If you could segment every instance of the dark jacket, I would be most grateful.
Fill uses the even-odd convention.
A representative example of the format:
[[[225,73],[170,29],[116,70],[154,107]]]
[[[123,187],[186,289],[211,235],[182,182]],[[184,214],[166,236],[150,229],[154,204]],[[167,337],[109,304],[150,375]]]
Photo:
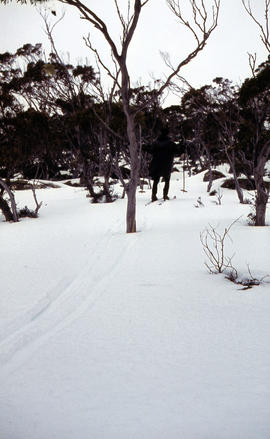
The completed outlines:
[[[179,155],[183,153],[183,148],[177,145],[171,140],[169,136],[160,136],[153,144],[148,146],[146,149],[152,155],[152,159],[149,168],[149,172],[150,176],[154,179],[160,177],[169,178],[172,170],[174,156]]]

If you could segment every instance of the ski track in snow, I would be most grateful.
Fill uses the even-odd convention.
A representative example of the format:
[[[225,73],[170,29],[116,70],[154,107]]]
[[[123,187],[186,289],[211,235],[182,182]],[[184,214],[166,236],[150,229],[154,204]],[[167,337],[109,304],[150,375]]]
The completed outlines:
[[[124,235],[123,240],[119,239],[118,234],[113,234],[111,228],[96,244],[96,248],[91,256],[91,260],[76,276],[68,285],[65,278],[51,290],[62,289],[56,299],[51,299],[50,291],[30,310],[8,325],[4,333],[0,337],[0,365],[5,367],[6,371],[10,371],[10,365],[8,364],[16,354],[29,356],[30,350],[34,350],[45,342],[51,336],[57,331],[70,324],[86,311],[92,308],[101,295],[107,291],[106,287],[121,261],[132,243],[132,240],[127,240]],[[111,250],[111,257],[108,264],[107,252]]]
[[[177,199],[166,202],[161,206],[157,203],[144,207],[151,191],[142,194],[137,203],[138,234],[126,234],[122,227],[126,201],[120,200],[110,205],[89,207],[83,193],[64,190],[65,202],[60,192],[48,192],[48,210],[40,220],[29,224],[22,221],[15,237],[11,234],[11,224],[7,236],[15,246],[4,240],[3,249],[10,249],[9,267],[14,262],[16,249],[23,261],[24,253],[20,250],[30,241],[34,244],[26,250],[27,263],[32,269],[37,253],[45,251],[39,262],[46,268],[33,278],[33,285],[19,281],[31,272],[24,269],[24,261],[18,268],[20,275],[10,288],[16,298],[10,303],[13,319],[2,323],[0,340],[1,394],[0,439],[89,439],[141,438],[146,439],[269,439],[269,370],[270,358],[267,335],[269,331],[269,302],[266,284],[247,293],[239,292],[237,287],[220,276],[210,276],[204,268],[199,233],[210,221],[219,229],[230,224],[236,215],[247,214],[248,206],[237,205],[229,190],[222,206],[217,207],[202,189],[201,175],[190,179],[188,194],[179,194],[179,181],[172,182],[172,196],[177,192]],[[236,265],[246,253],[264,274],[267,269],[267,229],[247,229],[244,218],[233,230],[228,252],[237,247]],[[194,209],[198,195],[202,196],[206,208]],[[48,291],[43,289],[45,276],[52,270]],[[253,248],[252,255],[247,240],[252,235]],[[10,291],[5,287],[2,297],[2,304]],[[28,285],[32,288],[26,298],[19,295],[26,293]],[[37,238],[45,245],[35,246]],[[25,240],[18,241],[25,230]],[[7,287],[8,272],[4,270]],[[51,252],[56,248],[56,258]]]

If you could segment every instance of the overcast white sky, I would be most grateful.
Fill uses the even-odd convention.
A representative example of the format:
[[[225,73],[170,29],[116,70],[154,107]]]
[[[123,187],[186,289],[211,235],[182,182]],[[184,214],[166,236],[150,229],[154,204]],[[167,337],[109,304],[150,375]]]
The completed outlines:
[[[240,0],[221,0],[221,8],[218,27],[211,36],[206,48],[199,55],[182,73],[193,86],[198,87],[210,82],[217,76],[225,77],[239,83],[250,75],[247,52],[256,52],[260,63],[268,56],[260,40],[259,31],[244,10]],[[138,27],[133,40],[129,56],[129,65],[133,84],[139,80],[145,85],[151,80],[151,76],[161,78],[166,70],[164,63],[160,55],[160,51],[170,52],[171,60],[175,63],[183,58],[192,46],[193,42],[191,36],[172,14],[166,5],[166,0],[150,0],[143,9]],[[49,47],[42,20],[36,8],[32,6],[18,5],[14,2],[5,6],[0,4],[0,27],[1,31],[0,48],[1,53],[6,51],[13,52],[26,43],[34,44],[40,42]],[[77,10],[69,6],[64,6],[56,1],[47,2],[47,7],[57,11],[57,17],[61,16],[61,11],[66,10],[66,16],[57,27],[55,31],[55,39],[58,50],[63,53],[69,53],[73,64],[78,60],[84,62],[87,56],[92,63],[90,51],[85,45],[82,37],[90,31],[96,45],[100,47],[105,56],[104,42],[98,37],[89,24],[80,20]],[[86,0],[87,4],[92,6],[104,19],[116,39],[120,29],[119,22],[114,12],[114,0]],[[250,0],[258,17],[263,21],[264,0]],[[173,98],[167,103],[177,103],[177,99]],[[120,0],[120,4],[126,5],[128,0]],[[183,4],[187,5],[187,0],[182,0]],[[207,0],[208,4],[212,1]]]

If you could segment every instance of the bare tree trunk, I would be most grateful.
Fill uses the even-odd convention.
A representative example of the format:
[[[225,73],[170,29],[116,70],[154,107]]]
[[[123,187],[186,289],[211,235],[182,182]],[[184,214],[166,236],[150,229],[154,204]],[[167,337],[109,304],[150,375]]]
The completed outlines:
[[[263,147],[255,164],[254,171],[254,177],[256,189],[256,198],[255,203],[256,213],[255,226],[265,226],[265,220],[267,204],[269,196],[269,191],[266,187],[263,179],[265,168],[266,163],[269,158],[270,150],[270,145],[268,141]],[[250,1],[242,0],[242,3],[246,11],[254,22],[259,27],[260,31],[260,37],[269,55],[270,53],[269,24],[270,0],[264,0],[265,9],[264,10],[264,22],[259,20],[255,15],[251,7]],[[256,54],[254,55],[249,54],[249,61],[253,77],[255,77],[256,69],[255,71],[256,63]]]
[[[110,176],[110,172],[105,172],[104,177],[104,182],[103,187],[106,203],[109,203],[113,201],[113,200],[110,189],[109,180]]]
[[[207,158],[207,165],[209,173],[209,182],[207,188],[207,192],[211,192],[210,191],[212,187],[213,181],[213,174],[211,162],[211,156],[209,151],[207,147],[205,145],[205,150]]]
[[[2,212],[4,216],[6,221],[14,221],[12,213],[8,204],[7,201],[0,196],[0,209]]]
[[[239,182],[236,171],[234,166],[232,167],[231,165],[232,173],[233,171],[233,176],[235,184],[235,188],[237,193],[240,204],[244,204],[244,198],[242,189],[239,183]]]
[[[212,187],[213,181],[213,174],[211,164],[209,167],[209,180],[207,188],[207,192],[210,192]]]
[[[256,213],[255,226],[265,226],[265,219],[267,204],[269,196],[269,190],[265,187],[264,178],[265,165],[269,156],[270,150],[270,143],[267,143],[262,150],[258,158],[257,165],[254,169],[254,177],[256,189],[256,198],[255,203]]]
[[[35,209],[34,214],[37,218],[38,214],[38,213],[43,203],[41,200],[40,204],[37,199],[36,192],[36,188],[35,181],[32,185],[32,191],[34,200],[36,205],[36,209]]]
[[[232,171],[235,184],[235,188],[239,199],[240,204],[243,204],[244,202],[244,198],[242,189],[240,186],[237,174],[235,167],[235,154],[233,150],[232,154],[232,158],[228,152],[228,150],[225,146],[225,152],[227,157]]]
[[[255,202],[256,212],[255,226],[265,226],[265,222],[266,210],[269,194],[264,185],[264,183],[260,182],[256,182],[256,198]]]
[[[115,172],[119,179],[123,187],[123,192],[121,198],[124,199],[126,194],[128,190],[128,186],[125,181],[120,168],[119,164],[118,162],[115,166],[114,164],[113,171]]]
[[[136,191],[137,185],[135,181],[135,178],[131,178],[129,183],[129,187],[127,195],[128,195],[127,209],[126,216],[126,232],[129,233],[135,233],[136,231]]]
[[[0,184],[8,194],[11,204],[11,210],[10,210],[8,205],[2,197],[1,200],[1,205],[0,207],[7,221],[11,221],[18,222],[18,216],[14,196],[12,192],[6,184],[1,178],[0,180]],[[8,212],[7,212],[7,208],[9,209],[9,213],[10,212],[12,217],[8,219],[7,218],[5,214],[6,211],[8,217],[10,216]],[[3,207],[4,209],[4,210],[2,209]],[[12,214],[11,212],[12,210]]]
[[[138,143],[136,137],[134,117],[131,115],[126,113],[127,121],[127,130],[129,141],[131,172],[128,188],[127,197],[128,197],[126,217],[126,233],[132,233],[136,232],[136,194],[139,176],[140,162],[140,158],[138,148]]]

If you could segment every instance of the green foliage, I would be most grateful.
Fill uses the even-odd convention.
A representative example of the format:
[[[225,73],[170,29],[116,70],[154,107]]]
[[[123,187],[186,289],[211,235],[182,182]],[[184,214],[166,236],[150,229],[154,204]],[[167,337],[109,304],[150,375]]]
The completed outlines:
[[[262,96],[265,92],[269,92],[270,88],[270,55],[266,62],[262,63],[257,70],[255,76],[251,78],[246,79],[242,86],[240,90],[239,97],[240,103],[243,105],[247,105],[248,102],[256,97]],[[263,97],[269,102],[269,95]]]

